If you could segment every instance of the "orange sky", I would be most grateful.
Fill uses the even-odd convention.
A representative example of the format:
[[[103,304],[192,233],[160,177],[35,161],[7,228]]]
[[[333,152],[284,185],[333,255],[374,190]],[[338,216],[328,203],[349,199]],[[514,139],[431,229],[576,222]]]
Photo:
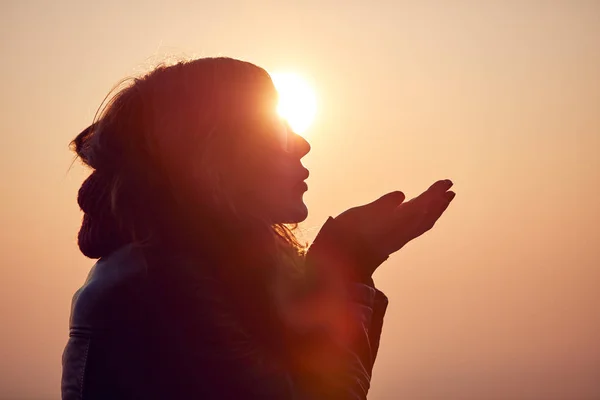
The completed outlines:
[[[1,199],[0,398],[59,398],[60,356],[67,337],[70,300],[93,263],[79,254],[74,241],[81,217],[74,198],[85,173],[79,166],[69,172],[68,141],[90,122],[99,103],[117,80],[140,71],[168,54],[227,55],[252,61],[271,71],[294,71],[309,77],[320,101],[317,119],[307,134],[314,148],[305,162],[312,172],[306,197],[311,214],[303,226],[309,239],[327,217],[397,188],[414,197],[438,178],[453,178],[457,197],[436,228],[392,257],[375,275],[376,284],[391,298],[369,399],[600,399],[600,156],[600,3],[596,1],[492,1],[430,0],[362,2],[356,1],[173,1],[165,2],[40,1],[3,2],[0,6],[1,55],[0,130]]]

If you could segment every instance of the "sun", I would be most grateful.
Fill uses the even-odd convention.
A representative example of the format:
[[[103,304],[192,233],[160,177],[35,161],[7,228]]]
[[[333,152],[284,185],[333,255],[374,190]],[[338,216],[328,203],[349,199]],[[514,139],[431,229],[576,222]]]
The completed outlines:
[[[301,134],[305,132],[313,122],[316,112],[317,105],[315,93],[307,82],[300,76],[294,73],[275,73],[270,75],[279,94],[279,101],[277,110],[280,116],[287,120],[294,132]]]

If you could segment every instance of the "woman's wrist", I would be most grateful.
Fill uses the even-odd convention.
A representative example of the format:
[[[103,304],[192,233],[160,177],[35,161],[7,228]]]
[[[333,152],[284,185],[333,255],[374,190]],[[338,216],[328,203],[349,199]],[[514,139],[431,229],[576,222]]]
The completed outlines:
[[[373,247],[369,245],[367,241],[358,234],[339,223],[335,218],[330,217],[325,223],[316,238],[309,251],[309,255],[326,258],[328,264],[337,265],[343,272],[349,280],[358,281],[373,286],[372,273],[389,257],[375,251]]]

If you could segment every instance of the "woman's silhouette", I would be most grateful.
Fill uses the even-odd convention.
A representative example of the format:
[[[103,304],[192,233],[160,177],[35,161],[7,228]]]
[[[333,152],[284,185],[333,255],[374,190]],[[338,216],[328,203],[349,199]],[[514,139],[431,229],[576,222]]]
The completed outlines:
[[[367,205],[353,208],[327,221],[308,250],[297,241],[288,225],[303,221],[308,215],[302,198],[308,173],[299,160],[311,150],[309,144],[276,115],[277,93],[267,72],[252,64],[228,58],[205,58],[161,67],[131,82],[114,95],[90,126],[76,137],[72,144],[79,158],[93,170],[79,191],[78,201],[84,215],[77,242],[84,255],[98,260],[83,287],[74,295],[69,338],[63,356],[62,397],[69,399],[362,399],[367,395],[388,299],[374,285],[370,275],[391,254],[432,227],[454,197],[449,180],[438,181],[419,197],[405,203],[402,192],[392,192]]]

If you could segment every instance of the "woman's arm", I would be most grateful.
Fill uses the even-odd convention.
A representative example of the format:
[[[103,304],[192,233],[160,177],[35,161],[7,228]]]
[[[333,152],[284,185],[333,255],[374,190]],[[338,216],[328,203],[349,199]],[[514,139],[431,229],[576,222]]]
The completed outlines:
[[[379,337],[387,300],[383,294],[371,286],[362,282],[337,280],[333,286],[322,285],[327,293],[317,290],[311,300],[313,305],[328,318],[327,323],[306,325],[305,329],[289,330],[287,338],[287,357],[275,353],[255,339],[248,331],[232,309],[226,291],[218,281],[208,278],[194,284],[188,283],[188,301],[195,314],[193,318],[185,317],[172,319],[168,329],[174,334],[169,344],[169,355],[186,370],[177,379],[175,392],[187,393],[190,397],[214,390],[223,394],[223,398],[272,399],[366,399],[370,384],[371,373],[379,342]],[[340,252],[329,236],[333,234],[333,221],[327,222],[305,258],[312,267],[326,270],[328,257]],[[331,265],[331,270],[340,269],[339,260]],[[212,389],[206,388],[207,382]]]
[[[309,250],[306,257],[306,263],[317,281],[322,277],[331,282],[345,282],[353,297],[358,300],[357,304],[367,305],[369,309],[364,311],[371,317],[364,327],[367,329],[370,348],[370,357],[363,361],[370,375],[377,355],[384,317],[388,304],[388,300],[384,293],[375,288],[373,280],[369,271],[373,271],[389,257],[387,255],[376,252],[361,238],[343,228],[335,219],[330,217],[323,226]]]
[[[352,337],[340,337],[326,327],[318,327],[300,332],[290,332],[287,351],[289,356],[287,360],[282,359],[281,354],[273,354],[253,338],[239,322],[234,313],[230,309],[217,282],[206,281],[209,290],[204,290],[198,298],[206,307],[203,324],[216,326],[214,338],[204,337],[204,343],[211,343],[209,358],[214,360],[215,371],[220,370],[225,373],[230,384],[244,389],[245,398],[278,399],[365,399],[370,386],[371,373],[374,357],[369,329],[372,325],[373,309],[375,295],[369,291],[374,290],[365,286],[353,292],[355,297],[348,302],[344,311],[352,316],[346,319],[347,328]],[[197,327],[201,331],[206,331],[201,327]]]

